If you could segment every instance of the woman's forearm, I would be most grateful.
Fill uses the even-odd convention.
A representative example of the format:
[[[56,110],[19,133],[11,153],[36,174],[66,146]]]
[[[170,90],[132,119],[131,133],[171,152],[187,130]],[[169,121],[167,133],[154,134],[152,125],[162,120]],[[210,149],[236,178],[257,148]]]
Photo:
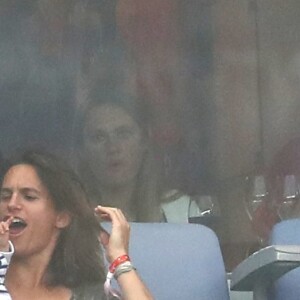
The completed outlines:
[[[122,292],[123,299],[126,300],[152,300],[154,299],[148,289],[142,281],[138,274],[135,270],[125,273],[121,274],[118,278],[117,280]]]

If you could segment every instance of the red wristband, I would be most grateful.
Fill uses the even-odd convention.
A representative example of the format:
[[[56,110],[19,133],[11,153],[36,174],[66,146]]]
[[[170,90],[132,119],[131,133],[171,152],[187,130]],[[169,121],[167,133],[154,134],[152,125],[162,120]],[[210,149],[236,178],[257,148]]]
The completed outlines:
[[[117,299],[121,299],[121,297],[118,291],[111,287],[111,280],[113,277],[117,267],[124,263],[128,261],[130,262],[130,259],[128,255],[126,254],[121,256],[120,256],[112,262],[109,268],[109,270],[107,274],[106,280],[104,284],[104,289],[105,293],[109,298],[109,295],[114,295],[112,296],[119,298]]]
[[[123,263],[127,261],[130,261],[130,259],[128,255],[126,254],[121,256],[120,256],[112,262],[109,268],[109,272],[113,274],[118,266]]]

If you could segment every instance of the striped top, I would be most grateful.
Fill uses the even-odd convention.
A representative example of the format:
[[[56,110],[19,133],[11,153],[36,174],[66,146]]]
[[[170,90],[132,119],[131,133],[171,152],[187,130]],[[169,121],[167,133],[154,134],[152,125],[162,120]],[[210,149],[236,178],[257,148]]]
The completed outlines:
[[[14,252],[14,248],[12,243],[10,241],[9,243],[10,247],[10,251],[8,252],[0,252],[0,300],[11,300],[11,297],[6,288],[4,284],[5,278],[6,273],[12,256]]]

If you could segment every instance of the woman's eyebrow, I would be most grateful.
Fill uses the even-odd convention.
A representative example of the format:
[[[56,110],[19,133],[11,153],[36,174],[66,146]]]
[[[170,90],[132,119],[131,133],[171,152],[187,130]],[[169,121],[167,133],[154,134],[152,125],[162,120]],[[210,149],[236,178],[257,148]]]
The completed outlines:
[[[6,193],[11,193],[12,191],[12,189],[3,187],[4,188],[0,188],[0,192],[1,194]]]
[[[41,192],[37,189],[30,187],[23,187],[25,188],[21,188],[20,191],[23,193],[33,193],[40,194]]]

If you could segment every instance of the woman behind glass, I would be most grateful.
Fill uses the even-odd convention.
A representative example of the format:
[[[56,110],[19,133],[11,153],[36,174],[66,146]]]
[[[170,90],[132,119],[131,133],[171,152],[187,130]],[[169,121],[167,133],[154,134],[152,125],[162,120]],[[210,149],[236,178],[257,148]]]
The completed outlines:
[[[148,118],[143,106],[131,97],[125,95],[119,96],[114,89],[94,89],[90,96],[90,100],[77,125],[75,133],[77,137],[75,149],[77,169],[87,188],[93,205],[101,204],[109,206],[119,207],[130,221],[160,221],[162,217],[159,209],[160,181],[157,162],[153,156],[153,150],[148,137]]]
[[[127,95],[112,87],[106,88],[100,86],[91,92],[88,103],[77,125],[75,132],[76,137],[75,152],[77,169],[87,187],[94,205],[101,203],[108,206],[120,207],[130,221],[153,222],[166,220],[173,222],[188,222],[188,213],[190,197],[167,186],[164,179],[161,161],[158,157],[154,144],[151,139],[151,113],[144,104],[130,95]]]

